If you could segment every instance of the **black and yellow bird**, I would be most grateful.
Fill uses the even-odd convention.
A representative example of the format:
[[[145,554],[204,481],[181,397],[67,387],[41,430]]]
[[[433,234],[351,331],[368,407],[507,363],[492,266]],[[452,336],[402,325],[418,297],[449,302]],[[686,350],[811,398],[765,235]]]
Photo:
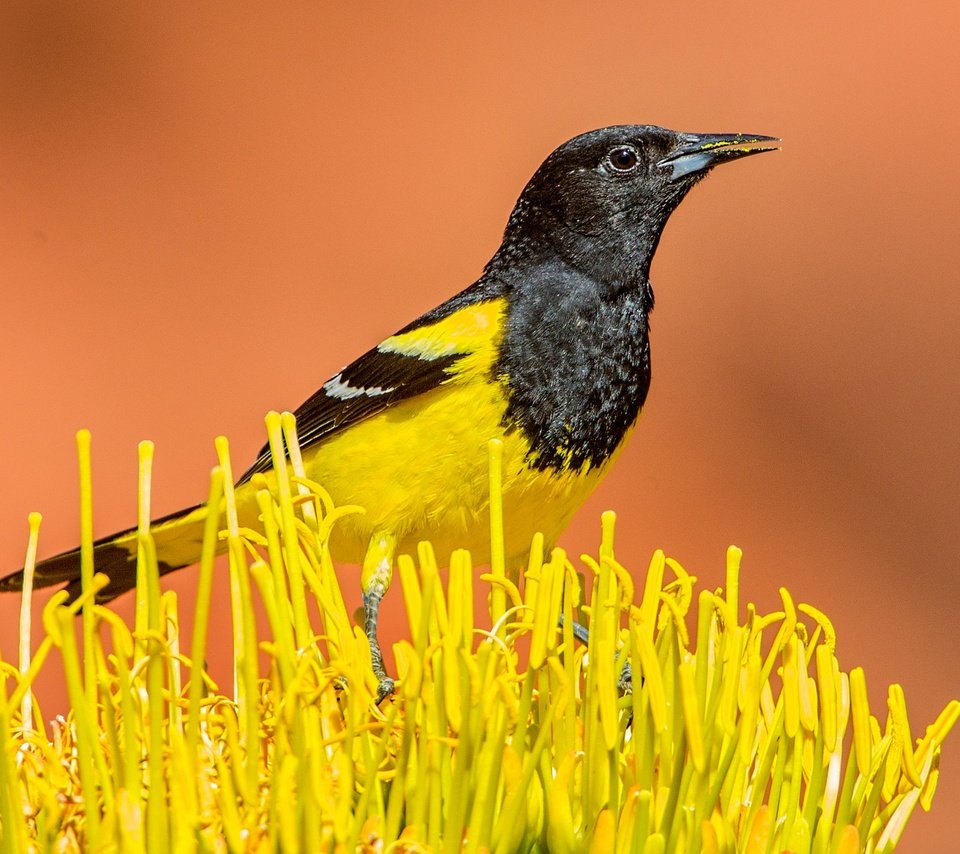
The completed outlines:
[[[361,563],[365,626],[382,695],[392,690],[377,641],[377,613],[391,578],[394,556],[429,538],[441,556],[460,546],[470,549],[478,563],[489,559],[488,441],[496,437],[503,441],[503,492],[507,558],[516,565],[523,559],[537,530],[550,545],[610,467],[644,404],[650,383],[649,315],[655,303],[648,270],[666,221],[690,189],[716,165],[771,149],[767,135],[680,133],[653,126],[613,126],[578,135],[551,153],[526,185],[507,223],[502,244],[475,283],[398,331],[327,380],[295,413],[306,473],[340,504],[361,505],[366,513],[346,517],[334,527],[330,550],[337,560]],[[151,528],[162,573],[198,562],[206,507],[201,505],[158,519]],[[108,600],[135,586],[137,543],[135,528],[101,539],[95,545],[95,569],[111,578],[100,599]],[[34,584],[39,587],[64,584],[73,596],[80,592],[80,556],[77,548],[37,564]],[[236,485],[240,524],[251,524],[259,513],[252,478],[257,472],[272,478],[270,453],[266,447]],[[22,571],[0,580],[0,591],[21,589]]]

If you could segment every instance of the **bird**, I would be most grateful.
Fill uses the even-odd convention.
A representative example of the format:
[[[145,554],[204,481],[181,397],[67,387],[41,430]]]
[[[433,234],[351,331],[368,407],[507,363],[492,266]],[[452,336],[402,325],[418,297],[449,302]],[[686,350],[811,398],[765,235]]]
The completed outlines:
[[[396,557],[428,539],[441,557],[462,546],[480,563],[489,562],[488,446],[491,439],[502,440],[502,494],[507,562],[522,567],[537,531],[552,546],[576,510],[603,478],[630,434],[647,399],[651,378],[650,316],[655,304],[649,269],[665,225],[686,194],[717,165],[777,149],[777,138],[758,134],[683,133],[651,125],[615,125],[579,134],[550,153],[523,189],[507,221],[502,242],[474,283],[406,325],[326,380],[294,413],[306,476],[323,486],[338,505],[359,505],[365,512],[340,519],[331,532],[330,552],[338,561],[360,564],[365,631],[378,684],[378,701],[395,690],[383,662],[377,631],[380,603],[390,584]],[[206,506],[198,504],[150,523],[161,574],[199,562]],[[135,527],[95,541],[94,568],[111,579],[97,599],[108,602],[136,584],[137,536]],[[73,598],[80,594],[80,549],[76,548],[36,563],[34,587],[63,585]],[[235,484],[240,525],[257,521],[256,476],[275,477],[268,445]],[[0,579],[0,591],[22,590],[22,569]]]

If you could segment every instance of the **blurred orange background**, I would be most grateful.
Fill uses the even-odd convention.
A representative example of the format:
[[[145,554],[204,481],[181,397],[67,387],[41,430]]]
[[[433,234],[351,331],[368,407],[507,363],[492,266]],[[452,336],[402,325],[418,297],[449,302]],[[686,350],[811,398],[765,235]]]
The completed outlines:
[[[724,548],[732,542],[745,549],[741,594],[767,610],[777,607],[779,585],[829,613],[838,629],[841,665],[865,667],[873,708],[884,719],[887,683],[903,682],[916,735],[960,689],[956,620],[960,593],[960,335],[960,206],[958,9],[953,3],[771,4],[486,3],[482,4],[318,4],[130,5],[17,3],[0,6],[0,280],[2,287],[0,466],[0,571],[22,565],[28,511],[43,512],[41,557],[72,546],[79,536],[74,433],[81,426],[93,430],[95,529],[101,536],[135,521],[137,440],[155,440],[154,509],[161,514],[204,497],[216,434],[230,436],[236,464],[243,468],[263,442],[262,415],[269,408],[293,408],[350,358],[472,281],[495,249],[515,197],[541,160],[558,143],[586,129],[613,123],[655,123],[686,131],[767,133],[783,137],[783,152],[722,168],[690,195],[667,228],[654,264],[653,385],[641,423],[616,469],[578,517],[562,543],[577,552],[595,549],[600,510],[618,510],[618,554],[638,575],[659,545],[710,587],[722,584]],[[902,851],[955,852],[960,800],[960,732],[945,750],[934,813],[915,817]],[[2,655],[15,660],[17,599],[3,598]],[[168,582],[188,596],[196,574],[186,570]],[[48,716],[65,708],[62,694],[46,685]]]

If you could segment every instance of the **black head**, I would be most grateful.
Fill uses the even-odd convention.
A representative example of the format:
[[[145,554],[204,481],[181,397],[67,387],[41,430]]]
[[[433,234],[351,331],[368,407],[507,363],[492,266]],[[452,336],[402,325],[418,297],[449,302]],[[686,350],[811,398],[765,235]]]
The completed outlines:
[[[690,189],[716,165],[774,148],[755,145],[775,138],[758,135],[681,133],[654,126],[629,125],[608,127],[584,133],[563,144],[548,156],[524,189],[507,226],[501,253],[514,257],[540,251],[555,252],[572,265],[598,279],[622,283],[646,277],[652,256],[667,219]]]

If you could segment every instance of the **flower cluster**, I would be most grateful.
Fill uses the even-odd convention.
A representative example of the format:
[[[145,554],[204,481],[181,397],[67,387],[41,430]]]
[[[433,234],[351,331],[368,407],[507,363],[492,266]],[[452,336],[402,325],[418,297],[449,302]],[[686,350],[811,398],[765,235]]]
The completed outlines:
[[[236,527],[226,441],[217,442],[222,461],[211,479],[210,503],[227,505],[225,532],[210,514],[191,638],[183,638],[175,593],[161,593],[148,525],[149,500],[143,489],[136,622],[132,628],[93,598],[106,580],[89,572],[83,597],[68,605],[56,594],[43,609],[44,638],[31,650],[27,623],[19,668],[4,662],[0,711],[0,823],[5,851],[355,851],[849,852],[893,850],[917,804],[928,810],[937,782],[941,744],[960,714],[955,700],[915,741],[900,685],[890,685],[885,714],[870,710],[863,670],[842,671],[835,654],[835,631],[826,615],[781,591],[782,609],[766,615],[739,601],[739,550],[728,550],[725,589],[706,591],[676,562],[657,550],[638,586],[614,551],[614,515],[604,514],[599,552],[572,562],[561,548],[547,554],[535,538],[526,570],[518,580],[504,573],[497,495],[497,448],[492,448],[492,571],[477,576],[466,551],[453,553],[444,574],[429,544],[397,564],[408,624],[407,638],[394,644],[398,693],[377,708],[366,640],[349,618],[327,544],[332,525],[346,512],[303,476],[292,418],[270,415],[267,424],[274,448],[289,447],[290,464],[278,467],[277,490],[260,492],[261,525],[256,531]],[[234,634],[234,684],[218,686],[205,670],[214,553],[227,542]],[[45,725],[30,688],[54,647],[62,654],[71,706],[70,714]],[[141,477],[149,485],[151,446],[141,445]],[[262,600],[267,626],[258,632],[253,597]],[[32,517],[28,567],[35,554],[39,517]],[[82,613],[81,645],[73,629]]]

